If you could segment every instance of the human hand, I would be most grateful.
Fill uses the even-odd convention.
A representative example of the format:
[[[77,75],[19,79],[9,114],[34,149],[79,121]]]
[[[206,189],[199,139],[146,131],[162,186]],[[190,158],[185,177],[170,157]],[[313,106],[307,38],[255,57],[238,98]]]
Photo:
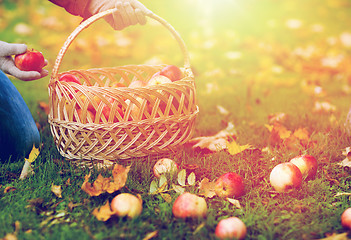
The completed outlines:
[[[26,81],[36,80],[44,77],[48,75],[48,71],[43,69],[41,72],[33,71],[22,71],[16,67],[12,55],[22,54],[22,53],[26,52],[27,48],[28,47],[24,44],[7,43],[7,42],[0,41],[0,69],[4,71],[4,72],[13,76],[21,80]],[[47,60],[45,60],[45,65],[47,65]]]
[[[144,25],[146,22],[146,15],[150,13],[150,11],[143,4],[136,0],[91,0],[87,7],[89,14],[93,15],[106,10],[116,8],[119,10],[114,13],[104,18],[115,30],[121,30],[128,26],[133,25],[139,24]]]

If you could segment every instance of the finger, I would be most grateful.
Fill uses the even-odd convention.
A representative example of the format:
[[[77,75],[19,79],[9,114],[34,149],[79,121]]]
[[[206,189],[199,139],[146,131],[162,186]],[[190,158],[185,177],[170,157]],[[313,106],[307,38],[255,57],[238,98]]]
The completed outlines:
[[[27,48],[28,47],[24,44],[14,44],[3,42],[1,42],[0,47],[0,55],[3,56],[9,56],[13,55],[22,54],[22,53],[26,52]]]
[[[8,69],[8,74],[9,74],[19,79],[24,81],[28,81],[35,80],[41,78],[41,74],[39,72],[35,71],[22,71],[17,68],[14,66]]]
[[[124,27],[122,16],[120,14],[120,9],[122,8],[122,4],[121,2],[117,2],[115,6],[118,10],[119,11],[114,12],[112,16],[113,16],[113,19],[111,20],[114,22],[109,24],[116,30],[122,30]]]
[[[123,4],[119,11],[122,18],[123,23],[122,23],[125,27],[130,25],[130,20],[128,16],[128,13],[126,11],[125,4]]]
[[[136,25],[138,22],[138,20],[135,14],[134,10],[130,4],[131,3],[126,2],[125,4],[124,2],[124,7],[128,18],[129,20],[130,25]]]
[[[145,16],[143,12],[139,9],[135,9],[135,14],[139,23],[139,24],[143,25],[146,24],[146,20],[147,21]]]
[[[41,78],[48,76],[49,72],[48,70],[42,69],[40,73]]]
[[[130,3],[134,9],[140,9],[144,14],[145,15],[149,14],[150,13],[152,12],[144,6],[141,2],[133,0],[131,0]]]

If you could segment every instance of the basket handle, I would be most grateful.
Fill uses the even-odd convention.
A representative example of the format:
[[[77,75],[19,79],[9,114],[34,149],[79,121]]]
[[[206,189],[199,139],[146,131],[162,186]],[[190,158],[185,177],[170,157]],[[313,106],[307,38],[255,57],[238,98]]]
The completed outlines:
[[[110,14],[114,13],[118,9],[111,9],[104,11],[94,15],[82,22],[69,36],[64,43],[56,59],[52,72],[50,81],[55,81],[64,55],[71,44],[78,35],[82,31],[96,21]],[[184,42],[177,31],[170,25],[167,21],[153,13],[152,11],[148,11],[145,15],[159,22],[166,28],[170,31],[173,36],[177,41],[183,54],[184,58],[184,66],[187,76],[194,77],[190,65],[190,59],[188,51]]]

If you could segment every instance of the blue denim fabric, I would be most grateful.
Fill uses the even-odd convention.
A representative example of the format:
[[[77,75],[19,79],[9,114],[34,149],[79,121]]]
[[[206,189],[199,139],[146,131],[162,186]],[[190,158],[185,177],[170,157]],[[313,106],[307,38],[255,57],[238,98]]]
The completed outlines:
[[[16,160],[19,158],[28,157],[34,145],[39,148],[40,139],[40,135],[34,120],[24,100],[16,88],[7,76],[0,70],[0,161],[3,162],[11,158],[11,160]]]

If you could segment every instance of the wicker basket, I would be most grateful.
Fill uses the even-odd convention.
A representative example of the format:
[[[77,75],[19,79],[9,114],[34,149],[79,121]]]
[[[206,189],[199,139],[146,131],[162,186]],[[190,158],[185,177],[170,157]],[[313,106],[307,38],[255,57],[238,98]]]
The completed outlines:
[[[48,117],[53,138],[60,154],[68,160],[91,167],[92,165],[109,166],[120,160],[144,157],[151,155],[163,155],[178,152],[184,143],[188,141],[193,133],[195,120],[198,113],[194,77],[190,67],[188,52],[182,39],[170,24],[153,13],[148,14],[148,17],[155,19],[168,29],[177,41],[184,56],[183,78],[175,82],[151,86],[134,88],[124,87],[112,87],[116,83],[120,82],[126,85],[138,80],[146,82],[150,79],[152,75],[161,70],[165,65],[129,65],[110,68],[100,68],[84,70],[75,70],[59,73],[59,69],[62,59],[70,45],[82,30],[86,28],[96,21],[116,10],[108,10],[95,15],[81,23],[66,40],[57,57],[48,87],[50,111]],[[70,73],[78,77],[82,84],[57,81],[63,73]],[[105,114],[105,109],[109,109],[109,115]]]

